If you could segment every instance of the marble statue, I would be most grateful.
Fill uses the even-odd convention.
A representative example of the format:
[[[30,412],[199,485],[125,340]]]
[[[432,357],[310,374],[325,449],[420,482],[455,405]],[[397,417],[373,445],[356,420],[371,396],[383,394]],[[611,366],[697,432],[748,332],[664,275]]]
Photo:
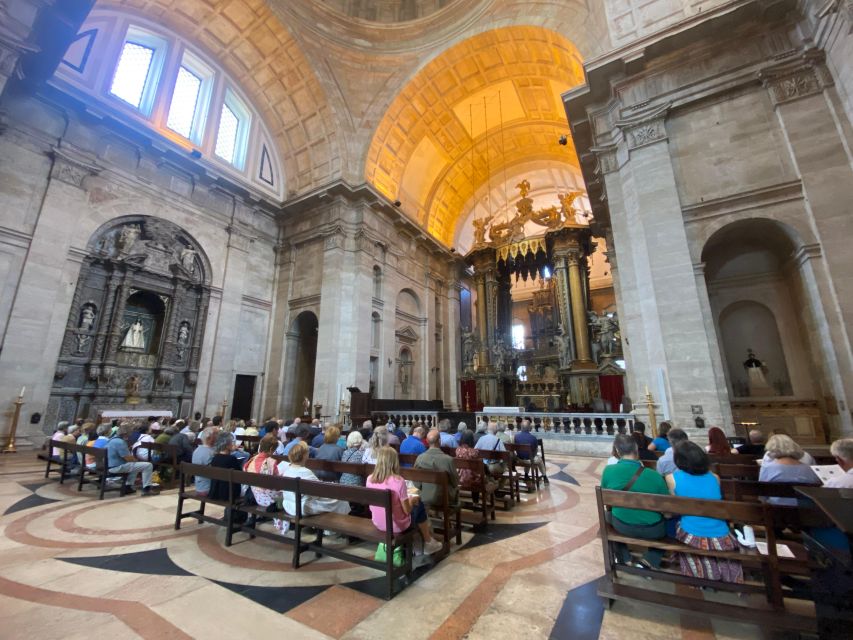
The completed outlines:
[[[86,332],[90,331],[93,327],[96,315],[94,306],[90,304],[83,305],[81,312],[81,317],[79,329]]]
[[[189,345],[190,334],[188,322],[184,321],[179,325],[177,340],[177,356],[182,359]]]
[[[472,331],[463,331],[462,338],[463,368],[468,369],[473,367],[474,357],[477,347],[477,339],[475,335]]]
[[[558,324],[557,332],[555,338],[557,345],[557,350],[560,364],[560,368],[568,368],[571,364],[571,342],[570,337],[564,330],[562,324]]]
[[[126,255],[130,253],[141,233],[140,225],[136,224],[129,224],[122,227],[118,236],[117,247],[121,255]]]
[[[490,217],[475,218],[473,222],[474,228],[474,245],[486,244],[485,236],[488,225],[492,218]]]
[[[180,261],[181,265],[188,273],[193,274],[195,270],[195,265],[196,253],[191,247],[184,247],[180,253]]]
[[[145,329],[140,320],[138,319],[128,328],[121,346],[123,347],[137,349],[146,349],[146,344]]]
[[[776,392],[766,379],[766,368],[761,360],[759,360],[752,349],[748,349],[748,358],[743,364],[747,374],[749,390],[749,395],[753,397],[776,396]]]

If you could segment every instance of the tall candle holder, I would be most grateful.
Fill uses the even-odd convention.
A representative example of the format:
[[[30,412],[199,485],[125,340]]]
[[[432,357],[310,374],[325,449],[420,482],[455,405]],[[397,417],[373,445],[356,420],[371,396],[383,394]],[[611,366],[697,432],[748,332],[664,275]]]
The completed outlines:
[[[21,392],[14,403],[15,408],[6,446],[2,449],[2,453],[17,453],[15,442],[16,435],[20,414],[21,408],[24,404],[23,397],[23,388]]]
[[[645,387],[645,404],[647,408],[649,416],[649,424],[652,436],[652,438],[656,438],[658,434],[656,416],[655,411],[656,403],[654,403],[652,395],[648,387]]]

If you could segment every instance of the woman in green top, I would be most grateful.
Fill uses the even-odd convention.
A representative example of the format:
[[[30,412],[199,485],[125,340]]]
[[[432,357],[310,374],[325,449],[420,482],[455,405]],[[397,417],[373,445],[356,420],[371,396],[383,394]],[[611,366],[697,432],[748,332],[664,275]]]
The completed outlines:
[[[631,435],[621,434],[614,439],[614,448],[619,458],[619,462],[606,467],[602,475],[601,488],[606,489],[665,495],[670,493],[663,477],[653,469],[645,468],[639,460],[637,443]],[[664,516],[659,512],[618,507],[614,507],[611,512],[606,513],[606,518],[616,531],[627,536],[653,540],[664,538],[666,534],[666,522]],[[662,550],[649,548],[640,562],[641,566],[648,568],[659,568],[663,554]],[[626,545],[618,542],[616,548],[617,560],[626,564],[630,562],[630,554]]]

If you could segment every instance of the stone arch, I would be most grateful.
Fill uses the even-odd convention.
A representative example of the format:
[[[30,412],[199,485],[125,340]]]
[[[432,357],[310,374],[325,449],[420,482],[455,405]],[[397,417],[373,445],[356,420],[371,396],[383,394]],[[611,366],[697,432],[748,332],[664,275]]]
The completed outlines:
[[[365,160],[365,179],[390,200],[400,200],[402,210],[438,240],[449,245],[453,240],[459,212],[482,185],[503,172],[505,167],[538,159],[578,166],[573,147],[567,149],[556,144],[559,136],[568,133],[560,93],[583,81],[582,60],[577,48],[559,33],[539,27],[511,26],[480,33],[443,51],[414,74],[387,109],[375,132]]]
[[[282,397],[282,406],[283,410],[295,416],[303,414],[304,409],[303,405],[305,397],[313,403],[319,322],[316,313],[310,310],[303,310],[294,317],[286,335],[287,339],[286,354],[287,370],[285,374],[284,389]]]

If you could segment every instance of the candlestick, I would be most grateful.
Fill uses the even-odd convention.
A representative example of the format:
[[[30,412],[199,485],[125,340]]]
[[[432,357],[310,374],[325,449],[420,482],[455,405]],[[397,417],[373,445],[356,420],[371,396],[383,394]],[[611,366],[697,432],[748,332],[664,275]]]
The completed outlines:
[[[25,394],[26,386],[22,386],[19,396],[22,399]]]
[[[647,386],[646,387],[646,404],[649,414],[649,424],[651,432],[653,438],[657,437],[657,425],[655,411],[655,404],[652,396]]]
[[[22,405],[24,404],[23,399],[23,394],[26,388],[22,388],[20,396],[14,401],[15,408],[6,446],[2,449],[2,453],[17,453],[15,443],[16,433]]]

